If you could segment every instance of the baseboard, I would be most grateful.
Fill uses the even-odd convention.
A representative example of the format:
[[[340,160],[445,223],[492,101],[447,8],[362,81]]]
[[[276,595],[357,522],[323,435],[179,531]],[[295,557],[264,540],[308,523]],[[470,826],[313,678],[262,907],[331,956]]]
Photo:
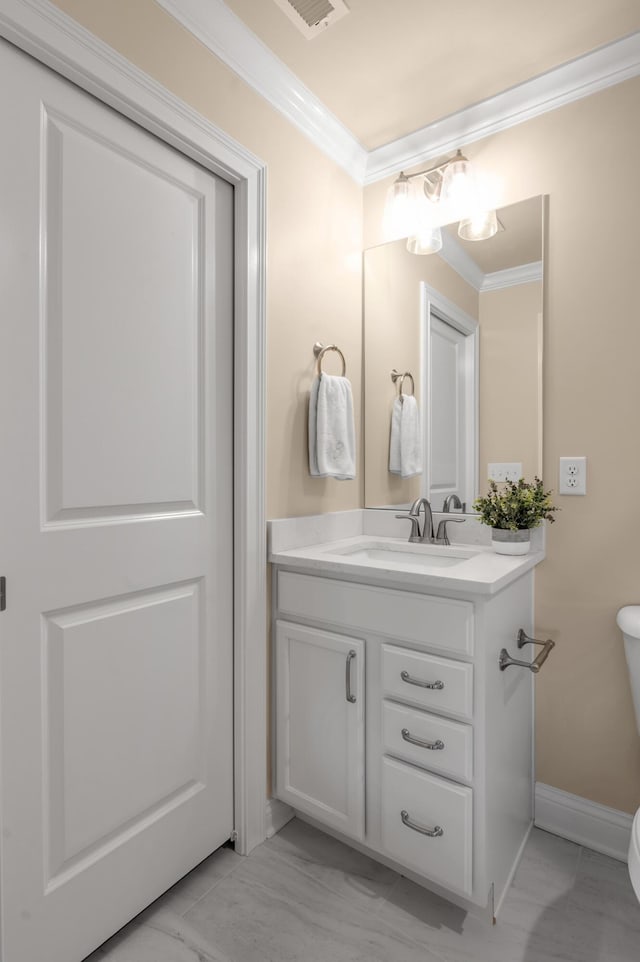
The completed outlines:
[[[541,783],[535,783],[535,826],[539,828],[624,862],[628,861],[628,851],[631,838],[633,816]],[[265,817],[266,837],[270,838],[284,827],[296,814],[292,808],[278,799],[267,799]]]
[[[632,829],[633,816],[543,784],[535,783],[535,826],[542,829],[624,862],[628,861],[628,852]]]
[[[265,817],[266,839],[273,837],[278,832],[294,817],[295,813],[291,807],[275,798],[267,799]]]

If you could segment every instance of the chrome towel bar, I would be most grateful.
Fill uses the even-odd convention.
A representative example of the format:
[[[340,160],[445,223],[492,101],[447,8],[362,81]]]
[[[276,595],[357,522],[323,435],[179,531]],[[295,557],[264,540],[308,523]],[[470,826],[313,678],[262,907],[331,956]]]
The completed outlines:
[[[520,629],[517,637],[517,645],[520,650],[526,644],[542,645],[542,650],[532,662],[528,662],[512,658],[505,647],[501,650],[499,658],[499,667],[502,672],[509,666],[515,666],[527,668],[534,673],[538,673],[551,651],[555,646],[555,642],[550,639],[543,641],[530,637],[525,633],[523,629]]]

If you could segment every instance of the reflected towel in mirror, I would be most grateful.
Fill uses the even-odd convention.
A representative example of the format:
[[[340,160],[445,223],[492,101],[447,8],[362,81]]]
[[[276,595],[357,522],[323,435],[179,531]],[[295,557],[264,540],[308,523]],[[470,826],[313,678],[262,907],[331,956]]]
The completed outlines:
[[[355,478],[356,466],[354,412],[351,386],[348,378],[323,374],[314,380],[311,389],[309,408],[309,462],[311,475],[315,477],[332,477],[338,480],[351,480]]]
[[[422,474],[422,447],[418,406],[415,397],[404,394],[395,398],[392,411],[390,441],[389,473],[400,475],[403,479]]]

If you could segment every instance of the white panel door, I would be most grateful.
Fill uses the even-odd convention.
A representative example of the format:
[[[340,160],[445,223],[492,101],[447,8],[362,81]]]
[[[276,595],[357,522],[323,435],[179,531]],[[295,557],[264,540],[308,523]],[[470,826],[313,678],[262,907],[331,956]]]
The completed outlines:
[[[7,578],[7,606],[0,614],[1,808],[1,957],[4,962],[77,962],[223,842],[233,831],[232,675],[232,188],[6,43],[0,44],[0,77],[3,148],[0,152],[0,261],[2,295],[0,525],[0,573]]]
[[[462,501],[468,496],[465,490],[467,471],[466,451],[467,443],[467,370],[465,344],[466,338],[464,334],[432,314],[430,319],[429,418],[428,468],[430,480],[430,498],[436,511],[440,510],[444,499],[451,494],[457,494]]]
[[[360,839],[364,838],[364,641],[278,620],[276,628],[276,793],[278,798],[346,835]]]

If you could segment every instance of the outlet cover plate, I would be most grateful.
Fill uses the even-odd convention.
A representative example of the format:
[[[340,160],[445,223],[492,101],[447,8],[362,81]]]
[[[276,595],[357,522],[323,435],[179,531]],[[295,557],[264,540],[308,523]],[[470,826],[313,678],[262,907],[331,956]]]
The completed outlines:
[[[559,462],[559,485],[558,490],[560,495],[586,495],[586,457],[560,457]]]

